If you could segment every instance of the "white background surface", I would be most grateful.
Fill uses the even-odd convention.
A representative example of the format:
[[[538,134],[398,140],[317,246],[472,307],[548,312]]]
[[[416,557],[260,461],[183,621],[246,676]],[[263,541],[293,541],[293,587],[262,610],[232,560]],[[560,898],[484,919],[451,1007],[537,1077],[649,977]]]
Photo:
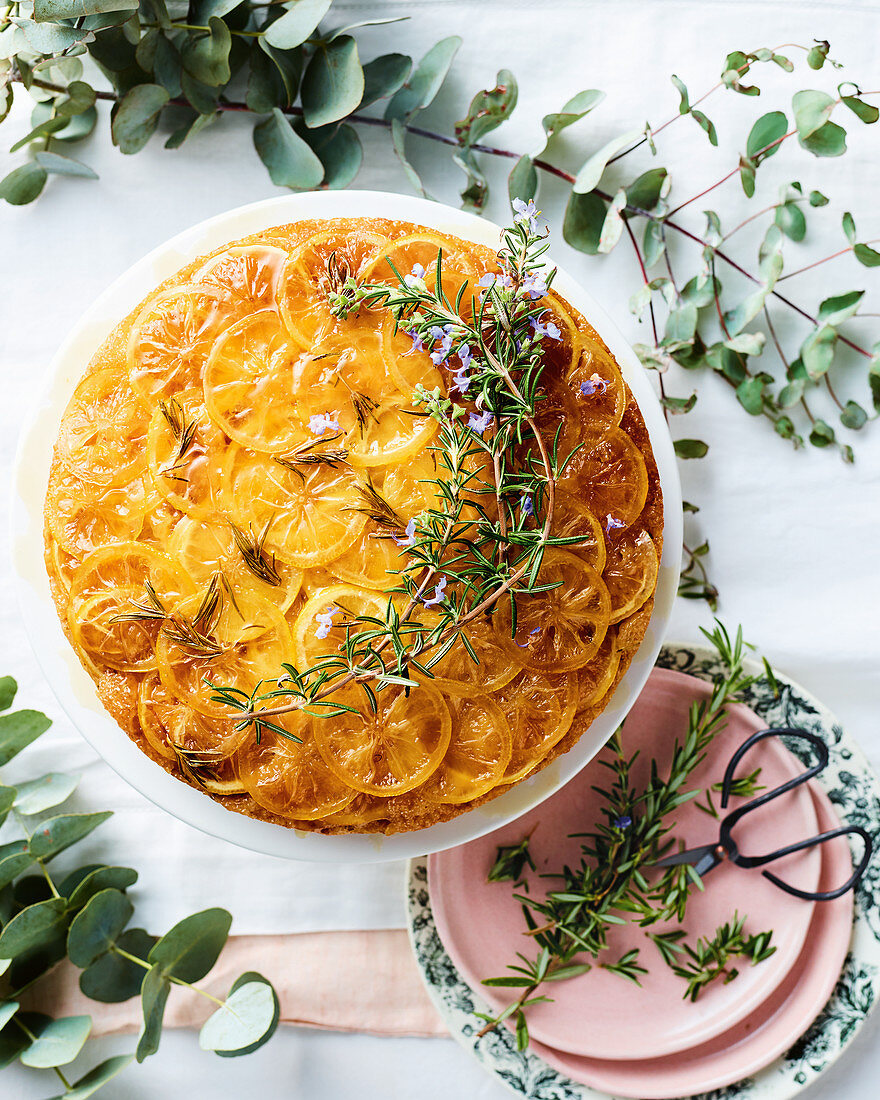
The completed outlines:
[[[691,119],[680,120],[662,135],[660,160],[680,182],[673,196],[687,198],[732,168],[753,119],[770,109],[787,109],[795,87],[831,87],[845,77],[880,89],[876,3],[632,0],[598,3],[575,0],[423,0],[411,2],[336,3],[342,17],[410,13],[410,22],[360,33],[363,59],[392,48],[418,56],[440,36],[459,32],[465,40],[447,88],[421,122],[448,133],[476,89],[492,85],[497,68],[510,67],[520,80],[520,105],[513,121],[489,140],[520,152],[540,145],[540,118],[584,87],[604,88],[609,99],[554,150],[554,160],[576,170],[588,151],[648,117],[655,126],[676,113],[679,99],[667,77],[676,71],[695,95],[715,82],[726,52],[828,37],[844,73],[807,73],[796,50],[797,76],[762,67],[757,75],[765,94],[752,101],[720,91],[705,107],[719,129],[720,149],[713,150]],[[699,407],[676,432],[710,440],[710,457],[684,466],[685,497],[700,504],[702,530],[712,541],[711,571],[722,592],[721,613],[785,671],[824,699],[879,764],[880,630],[876,545],[880,524],[880,431],[856,437],[857,464],[846,469],[832,452],[792,453],[763,422],[748,418],[717,379],[701,377]],[[0,491],[6,493],[21,411],[61,340],[84,307],[125,268],[164,239],[211,214],[276,193],[254,153],[247,122],[226,118],[175,153],[163,151],[158,136],[142,154],[126,159],[111,147],[106,119],[80,155],[99,171],[100,182],[53,180],[34,206],[0,209],[3,275],[0,308],[3,399],[0,403]],[[57,725],[25,758],[27,771],[58,766],[83,771],[80,808],[114,808],[118,817],[87,842],[96,859],[106,852],[141,869],[139,915],[158,931],[186,912],[213,904],[229,905],[239,933],[400,925],[403,917],[399,869],[307,867],[239,854],[157,814],[114,776],[67,726],[27,647],[12,596],[7,552],[3,551],[0,610],[3,668],[19,679],[21,704],[46,709]],[[159,1055],[106,1089],[106,1097],[234,1096],[256,1087],[264,1098],[469,1098],[499,1100],[506,1093],[450,1042],[339,1036],[288,1029],[254,1057],[223,1062],[199,1052],[193,1035],[168,1033]],[[879,236],[880,127],[863,128],[853,117],[849,153],[839,161],[818,161],[789,145],[758,172],[759,194],[747,209],[736,180],[679,217],[700,232],[704,205],[723,210],[726,227],[775,200],[778,183],[796,179],[829,195],[833,205],[812,214],[807,244],[785,247],[789,270],[843,246],[840,213],[852,209],[862,241]],[[648,340],[626,305],[637,284],[626,242],[605,261],[572,254],[559,239],[563,195],[545,179],[540,197],[557,237],[554,252],[582,279],[633,340]],[[848,1054],[810,1094],[849,1099],[874,1093],[880,1068],[879,1023],[873,1020]],[[877,275],[845,257],[786,284],[785,291],[811,311],[826,294],[867,287],[871,313],[880,310]],[[383,131],[361,130],[366,156],[359,187],[408,191]],[[437,197],[454,202],[460,180],[445,151],[413,137],[409,148]],[[27,1100],[51,1093],[46,1076],[6,1070],[1,1094]],[[708,618],[703,605],[680,603],[671,635],[689,639]],[[489,164],[495,191],[488,215],[505,218],[503,173]],[[29,128],[21,105],[3,131],[4,148]],[[853,336],[870,344],[880,333],[877,318],[853,322]],[[838,388],[864,402],[862,366]],[[133,1046],[130,1037],[93,1044],[96,1056]],[[754,267],[754,245],[745,234],[735,249]],[[670,392],[689,393],[691,378],[671,379]],[[633,158],[622,181],[651,165]],[[699,260],[692,254],[678,266],[695,273]]]

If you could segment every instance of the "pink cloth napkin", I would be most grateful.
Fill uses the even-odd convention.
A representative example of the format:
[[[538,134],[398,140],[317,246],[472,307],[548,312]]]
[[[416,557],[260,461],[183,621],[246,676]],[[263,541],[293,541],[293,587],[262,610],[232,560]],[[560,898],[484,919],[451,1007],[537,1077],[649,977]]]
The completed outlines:
[[[425,991],[404,930],[350,932],[327,932],[277,936],[231,937],[209,977],[198,985],[215,996],[225,995],[240,972],[256,970],[272,980],[279,996],[282,1022],[337,1031],[358,1031],[377,1035],[434,1037],[448,1034]],[[77,969],[65,962],[45,976],[21,1000],[27,1009],[50,1012],[53,1016],[87,1014],[93,1017],[93,1036],[138,1032],[143,1022],[138,998],[119,1004],[103,1004],[89,1000],[79,990]],[[169,1027],[199,1027],[215,1008],[211,1002],[185,989],[175,988],[169,1000],[164,1023]]]

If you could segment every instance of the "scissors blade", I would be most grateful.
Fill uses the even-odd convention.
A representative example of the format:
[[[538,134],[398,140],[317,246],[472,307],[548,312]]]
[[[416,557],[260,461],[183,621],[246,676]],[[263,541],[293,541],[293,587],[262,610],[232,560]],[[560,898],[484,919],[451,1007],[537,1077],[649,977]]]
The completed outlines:
[[[655,866],[666,867],[687,864],[693,865],[697,874],[703,876],[720,862],[717,844],[709,844],[680,851],[665,857],[656,862]]]

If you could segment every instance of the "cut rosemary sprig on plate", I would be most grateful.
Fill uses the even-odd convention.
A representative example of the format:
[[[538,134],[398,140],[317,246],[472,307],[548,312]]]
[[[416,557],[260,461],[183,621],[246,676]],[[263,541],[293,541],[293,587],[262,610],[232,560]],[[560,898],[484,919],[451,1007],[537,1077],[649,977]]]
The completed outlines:
[[[610,757],[597,761],[611,773],[608,785],[594,787],[601,800],[601,820],[585,833],[574,834],[581,842],[581,860],[544,876],[555,884],[546,894],[532,894],[517,882],[514,896],[522,908],[526,934],[534,941],[538,953],[531,959],[520,954],[507,975],[486,979],[486,986],[517,986],[521,994],[495,1016],[480,1016],[485,1022],[478,1038],[512,1016],[521,1050],[528,1044],[527,1008],[543,995],[538,992],[545,982],[583,974],[594,964],[637,982],[643,970],[636,953],[628,952],[615,962],[600,961],[608,946],[608,932],[626,921],[647,929],[660,921],[683,920],[688,895],[702,884],[691,864],[681,864],[652,875],[651,866],[670,848],[675,811],[699,792],[687,789],[688,780],[703,761],[711,741],[726,724],[726,706],[757,678],[744,672],[747,647],[740,628],[733,639],[717,619],[715,629],[702,632],[718,653],[727,671],[714,680],[710,697],[690,706],[686,736],[674,742],[670,762],[663,770],[654,760],[647,783],[640,789],[634,786],[631,773],[636,756],[624,753],[620,729],[610,743]],[[676,966],[697,966],[701,976],[713,957],[711,947],[701,940],[689,962],[676,962]],[[498,881],[518,847],[502,848],[490,873]],[[654,940],[661,952],[674,953],[678,941],[662,935]],[[756,944],[754,962],[768,957],[766,940]],[[736,920],[720,943],[735,946]],[[519,855],[513,871],[519,878],[526,866]],[[700,988],[709,978],[693,977]]]
[[[694,945],[683,942],[685,933],[682,929],[660,934],[649,934],[660,952],[663,959],[676,975],[686,980],[687,986],[682,998],[695,1002],[706,987],[719,980],[726,984],[734,980],[740,972],[729,964],[733,958],[747,958],[754,965],[766,960],[777,950],[771,945],[772,931],[750,934],[745,933],[745,918],[734,912],[734,919],[719,926],[712,938],[699,937]]]

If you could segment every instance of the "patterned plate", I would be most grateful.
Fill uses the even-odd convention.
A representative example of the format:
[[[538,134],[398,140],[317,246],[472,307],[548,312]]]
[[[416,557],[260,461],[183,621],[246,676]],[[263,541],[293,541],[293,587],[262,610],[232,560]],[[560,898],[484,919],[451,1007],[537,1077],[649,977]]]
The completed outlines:
[[[880,983],[880,866],[873,860],[856,890],[853,940],[841,977],[829,1002],[804,1035],[781,1057],[757,1074],[725,1088],[701,1095],[700,1100],[787,1100],[808,1086],[838,1058],[860,1029],[875,1004]],[[489,1011],[487,1004],[461,979],[437,935],[428,895],[426,859],[409,862],[408,925],[414,954],[430,996],[454,1037],[516,1095],[532,1100],[605,1100],[606,1094],[570,1080],[533,1053],[516,1051],[514,1035],[502,1026],[479,1040],[474,1037],[481,1024],[473,1013]],[[796,726],[821,735],[830,749],[830,763],[819,778],[843,820],[867,828],[877,843],[880,838],[880,781],[857,746],[827,708],[794,682],[776,673],[778,693],[763,675],[745,694],[743,700],[769,726]],[[708,680],[721,670],[716,652],[700,646],[664,646],[656,664]],[[752,661],[748,671],[760,676],[763,667]]]

